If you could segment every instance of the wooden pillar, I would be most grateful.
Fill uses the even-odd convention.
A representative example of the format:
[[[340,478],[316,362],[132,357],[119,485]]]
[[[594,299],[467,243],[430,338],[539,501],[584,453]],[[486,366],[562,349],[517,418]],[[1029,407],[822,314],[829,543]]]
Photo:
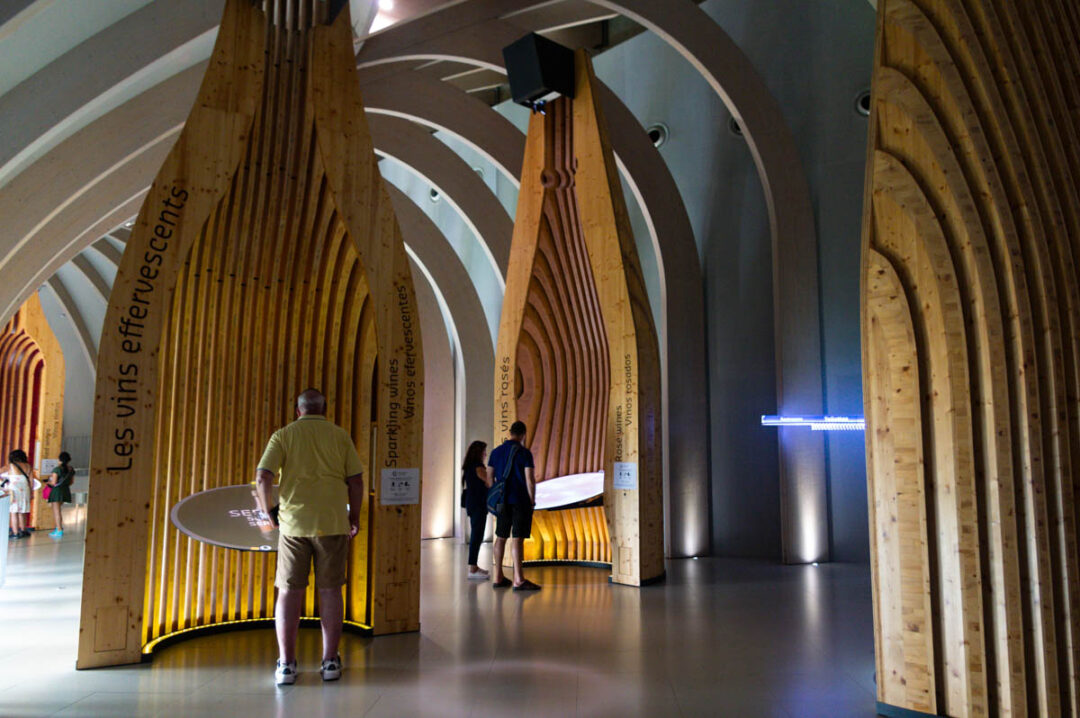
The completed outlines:
[[[1080,569],[1077,540],[1076,479],[1080,456],[1080,120],[1073,109],[1080,104],[1080,12],[1065,0],[880,0],[864,215],[862,311],[864,388],[879,702],[893,706],[947,716],[1077,715],[1080,707]]]
[[[290,421],[296,394],[313,385],[327,394],[330,419],[349,430],[368,466],[369,501],[350,552],[345,618],[382,634],[419,628],[420,469],[423,416],[423,359],[420,327],[407,256],[372,150],[358,89],[347,8],[299,0],[267,2],[265,13],[246,0],[227,0],[210,66],[187,124],[151,187],[125,250],[109,304],[99,354],[79,659],[79,668],[137,662],[144,644],[178,630],[273,616],[274,555],[217,549],[180,535],[168,520],[172,504],[188,495],[219,486],[248,482],[271,430]],[[383,495],[383,476],[405,470],[415,479],[416,497]],[[316,611],[313,588],[304,603],[306,616]]]
[[[610,531],[612,580],[636,586],[664,574],[660,371],[657,339],[604,119],[595,94],[595,80],[587,54],[580,50],[575,57],[575,96],[550,102],[546,115],[534,114],[530,121],[496,355],[495,400],[495,445],[506,438],[511,423],[520,417],[529,427],[528,445],[536,458],[538,480],[587,471],[605,470],[604,509]]]

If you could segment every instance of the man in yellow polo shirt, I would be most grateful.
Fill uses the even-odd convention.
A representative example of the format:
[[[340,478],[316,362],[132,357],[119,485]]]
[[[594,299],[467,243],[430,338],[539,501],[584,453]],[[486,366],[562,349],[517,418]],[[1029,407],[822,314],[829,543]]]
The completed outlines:
[[[318,390],[308,389],[297,398],[297,419],[271,436],[256,471],[257,498],[261,509],[271,512],[274,477],[280,471],[278,522],[280,531],[275,585],[278,589],[275,616],[280,655],[275,670],[275,681],[279,686],[295,683],[297,672],[295,649],[300,616],[310,568],[313,559],[323,637],[323,658],[320,672],[324,681],[336,680],[341,676],[342,664],[338,649],[343,623],[344,608],[341,588],[345,584],[349,539],[357,534],[363,498],[362,464],[350,434],[326,419],[326,399]]]

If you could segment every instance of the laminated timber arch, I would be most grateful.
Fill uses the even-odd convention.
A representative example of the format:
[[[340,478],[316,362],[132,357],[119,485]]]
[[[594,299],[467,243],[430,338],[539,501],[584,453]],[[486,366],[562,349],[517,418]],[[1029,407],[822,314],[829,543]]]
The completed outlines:
[[[576,52],[574,99],[561,98],[550,104],[546,114],[533,114],[530,121],[496,356],[495,397],[495,442],[505,439],[513,420],[524,419],[530,431],[526,442],[535,457],[537,481],[577,473],[604,470],[604,510],[610,542],[610,556],[613,582],[636,585],[661,577],[664,570],[663,524],[662,423],[659,346],[604,119],[598,104],[593,71],[586,52]],[[585,560],[591,557],[593,541],[573,541],[575,555],[558,555],[558,559]],[[634,487],[616,486],[615,468],[633,465]],[[583,516],[572,518],[573,523],[589,520]]]
[[[305,386],[320,385],[330,400],[332,418],[350,430],[368,464],[369,505],[350,557],[345,618],[383,633],[418,629],[420,505],[385,506],[380,503],[379,470],[385,467],[420,468],[423,418],[422,350],[409,262],[374,156],[357,85],[347,11],[318,0],[282,0],[265,3],[265,13],[246,0],[228,0],[211,63],[188,122],[150,189],[128,243],[112,293],[100,346],[91,479],[96,498],[88,522],[78,667],[137,662],[145,642],[184,628],[272,616],[272,566],[265,555],[237,557],[176,537],[166,519],[171,500],[213,486],[247,482],[270,430],[290,419],[292,397]]]
[[[1077,540],[1077,470],[1080,458],[1080,123],[1070,109],[1080,104],[1079,59],[1080,19],[1073,4],[1057,0],[1011,3],[992,0],[880,0],[864,215],[862,321],[878,700],[887,705],[947,716],[1080,714],[1080,563]]]
[[[57,457],[61,449],[63,414],[65,362],[59,343],[47,322],[38,297],[34,293],[0,330],[0,455],[0,462],[5,462],[11,450],[20,449],[26,452],[33,467],[40,470],[40,459]],[[37,529],[54,528],[54,520],[39,490],[33,492],[30,525]]]

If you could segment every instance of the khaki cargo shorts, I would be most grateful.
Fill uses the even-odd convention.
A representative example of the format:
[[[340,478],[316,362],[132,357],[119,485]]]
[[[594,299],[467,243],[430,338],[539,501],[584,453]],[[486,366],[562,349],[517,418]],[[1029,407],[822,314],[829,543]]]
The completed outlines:
[[[330,589],[339,588],[345,584],[349,542],[349,536],[345,534],[314,537],[297,537],[280,535],[279,540],[275,584],[280,589],[301,589],[306,588],[313,558],[314,560],[315,584],[317,589]]]

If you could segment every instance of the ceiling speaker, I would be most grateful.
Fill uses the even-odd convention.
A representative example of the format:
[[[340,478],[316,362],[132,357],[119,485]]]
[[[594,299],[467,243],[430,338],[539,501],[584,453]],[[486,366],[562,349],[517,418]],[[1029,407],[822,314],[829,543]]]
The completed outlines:
[[[544,103],[560,96],[573,97],[574,81],[574,52],[570,49],[532,32],[504,48],[503,53],[513,101],[538,111]]]

